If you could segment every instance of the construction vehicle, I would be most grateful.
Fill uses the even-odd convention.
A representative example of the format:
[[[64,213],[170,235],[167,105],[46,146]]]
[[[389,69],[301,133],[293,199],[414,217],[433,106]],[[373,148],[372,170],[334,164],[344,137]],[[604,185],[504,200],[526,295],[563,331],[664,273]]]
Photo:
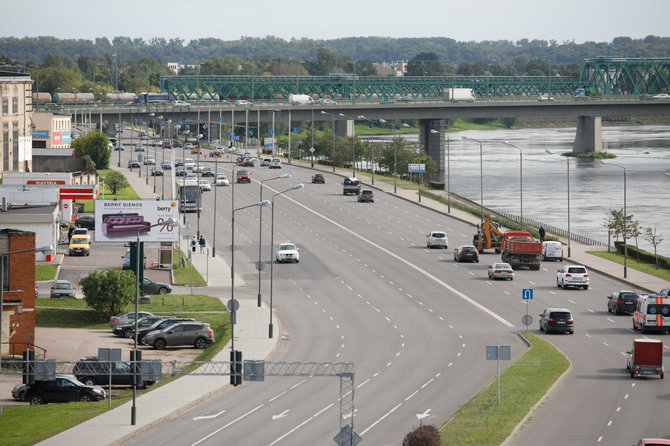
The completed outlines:
[[[502,261],[508,263],[515,269],[525,266],[532,270],[540,270],[540,257],[542,253],[542,242],[533,239],[530,233],[526,231],[508,231],[503,234],[502,249]]]
[[[499,228],[498,223],[491,221],[489,217],[484,217],[482,224],[477,226],[477,232],[473,237],[473,245],[478,249],[479,253],[483,253],[485,249],[494,249],[496,254],[500,253],[502,249],[502,245],[503,235]]]

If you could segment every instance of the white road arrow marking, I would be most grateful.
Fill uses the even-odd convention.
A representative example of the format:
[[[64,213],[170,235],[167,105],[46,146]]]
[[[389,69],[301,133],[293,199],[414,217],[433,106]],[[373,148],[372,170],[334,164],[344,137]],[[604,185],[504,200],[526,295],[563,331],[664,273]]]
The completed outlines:
[[[223,410],[213,415],[201,415],[193,418],[193,421],[209,419],[212,419],[217,417],[223,414],[227,410]]]
[[[277,419],[279,419],[285,417],[289,411],[289,409],[288,409],[277,415],[273,415],[272,418],[273,421]]]

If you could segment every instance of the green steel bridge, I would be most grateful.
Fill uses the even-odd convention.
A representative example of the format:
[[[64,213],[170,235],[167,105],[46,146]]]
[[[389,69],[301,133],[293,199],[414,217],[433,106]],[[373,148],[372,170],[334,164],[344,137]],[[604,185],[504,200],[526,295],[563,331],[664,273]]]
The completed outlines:
[[[670,94],[670,58],[648,58],[598,57],[583,60],[579,77],[533,76],[510,76],[390,77],[363,77],[347,74],[336,74],[325,76],[166,76],[160,77],[160,90],[169,93],[171,98],[193,101],[234,101],[238,100],[261,101],[286,101],[290,94],[308,95],[315,99],[325,98],[344,101],[372,101],[408,97],[425,100],[446,100],[445,92],[452,88],[469,88],[478,97],[536,97],[542,94],[553,96],[572,96],[578,88],[596,88],[601,95],[650,95],[662,93]]]

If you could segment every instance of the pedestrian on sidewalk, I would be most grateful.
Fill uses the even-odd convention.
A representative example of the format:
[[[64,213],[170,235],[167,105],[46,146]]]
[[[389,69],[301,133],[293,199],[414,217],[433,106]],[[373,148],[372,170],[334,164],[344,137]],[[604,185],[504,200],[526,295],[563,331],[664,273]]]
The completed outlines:
[[[203,253],[205,248],[206,242],[203,235],[201,235],[199,241],[198,241],[200,248],[200,253]]]
[[[196,250],[196,248],[198,241],[197,243],[196,236],[194,235],[190,243],[190,247],[191,247],[193,254]]]
[[[541,226],[540,225],[539,231],[540,241],[543,242],[545,238],[545,229]]]

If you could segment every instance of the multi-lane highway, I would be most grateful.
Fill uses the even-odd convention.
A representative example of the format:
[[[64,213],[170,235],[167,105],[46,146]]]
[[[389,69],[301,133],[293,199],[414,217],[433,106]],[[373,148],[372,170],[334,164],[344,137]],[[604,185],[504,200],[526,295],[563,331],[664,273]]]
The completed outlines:
[[[482,254],[480,263],[458,264],[453,261],[453,248],[472,242],[473,226],[376,190],[374,203],[358,203],[355,197],[342,195],[341,177],[325,173],[326,184],[310,184],[311,170],[284,164],[282,171],[252,167],[252,184],[235,184],[235,208],[257,202],[259,195],[259,181],[289,172],[293,177],[265,183],[264,198],[302,182],[306,187],[275,198],[275,243],[290,240],[300,248],[300,263],[274,265],[274,307],[281,324],[280,343],[271,361],[350,361],[355,363],[355,429],[368,445],[396,445],[418,422],[417,414],[429,415],[424,421],[441,425],[464,403],[495,378],[495,362],[485,360],[485,345],[511,345],[514,358],[526,349],[517,336],[526,307],[520,296],[524,287],[536,290],[528,312],[536,317],[546,307],[567,307],[575,317],[575,335],[543,335],[567,355],[573,365],[529,423],[509,444],[632,444],[646,433],[664,434],[664,419],[655,415],[667,409],[667,392],[663,392],[661,380],[631,380],[625,370],[625,353],[633,341],[631,317],[607,314],[605,296],[624,284],[591,271],[589,291],[556,288],[556,263],[543,263],[540,271],[517,271],[514,282],[488,280],[486,268],[500,257],[494,254]],[[203,444],[294,445],[330,444],[339,427],[339,381],[335,378],[270,377],[261,383],[244,383],[137,437],[128,444]],[[236,272],[245,282],[236,287],[236,296],[256,297],[259,209],[254,207],[236,212]],[[221,187],[205,193],[199,228],[211,244],[216,217],[216,254],[230,258],[231,187]],[[425,237],[430,230],[444,230],[449,236],[448,250],[426,250]],[[269,209],[265,208],[263,222],[263,260],[271,258]],[[263,273],[263,297],[269,297],[269,269]],[[232,164],[217,164],[230,178]],[[213,212],[213,197],[217,194],[217,216]],[[122,171],[129,152],[122,153]],[[536,321],[530,329],[539,334]],[[195,225],[196,214],[187,217]]]

